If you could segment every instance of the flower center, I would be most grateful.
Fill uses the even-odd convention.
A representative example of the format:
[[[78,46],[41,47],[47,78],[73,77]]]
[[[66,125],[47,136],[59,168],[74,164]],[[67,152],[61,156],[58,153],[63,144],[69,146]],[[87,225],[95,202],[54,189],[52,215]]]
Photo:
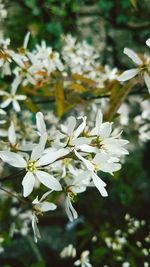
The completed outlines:
[[[148,70],[148,65],[144,64],[146,65],[142,64],[144,65],[140,66],[140,71],[142,71],[143,72]]]
[[[52,52],[49,56],[50,59],[53,60],[55,59],[55,53]]]
[[[35,165],[36,161],[28,161],[28,163],[26,169],[26,170],[31,172],[35,172],[37,168],[36,167]]]
[[[68,167],[69,163],[70,163],[70,159],[66,158],[62,160],[64,161],[63,162],[66,167]]]

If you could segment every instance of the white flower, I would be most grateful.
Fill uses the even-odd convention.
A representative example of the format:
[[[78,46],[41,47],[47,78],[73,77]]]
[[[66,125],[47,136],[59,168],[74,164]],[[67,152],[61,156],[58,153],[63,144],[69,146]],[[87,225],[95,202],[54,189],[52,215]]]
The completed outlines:
[[[12,147],[15,147],[17,144],[16,140],[16,136],[15,127],[13,122],[11,122],[10,127],[8,129],[8,139]]]
[[[119,139],[120,134],[116,136],[113,136],[112,131],[112,123],[108,122],[103,123],[103,116],[101,111],[99,109],[97,113],[95,126],[90,132],[86,133],[89,135],[89,138],[92,138],[92,144],[88,145],[81,145],[80,148],[82,151],[89,152],[93,152],[97,153],[100,151],[99,150],[109,154],[113,156],[117,156],[124,155],[128,154],[128,151],[123,147],[129,143],[127,140]]]
[[[83,157],[75,150],[74,151],[74,152],[78,159],[79,159],[85,164],[86,168],[90,171],[92,179],[93,179],[93,182],[101,194],[102,196],[106,196],[108,195],[106,189],[104,188],[106,185],[106,183],[100,179],[94,171],[95,171],[95,169],[92,163],[88,160]]]
[[[87,250],[85,251],[83,251],[81,255],[79,260],[75,261],[74,264],[75,266],[88,267],[92,267],[91,262],[90,264],[89,256],[90,252]]]
[[[121,167],[122,166],[118,163],[118,159],[110,156],[102,152],[95,155],[95,157],[91,160],[87,160],[76,151],[74,150],[75,155],[81,160],[89,171],[93,180],[94,185],[95,185],[103,197],[109,196],[108,195],[106,190],[105,188],[106,184],[100,177],[99,178],[95,172],[96,171],[101,170],[99,171],[107,172],[111,174],[116,171],[118,171]]]
[[[60,139],[65,139],[65,145],[63,142],[63,146],[72,148],[76,146],[77,147],[79,147],[84,143],[88,141],[89,140],[83,137],[79,137],[82,132],[84,131],[86,124],[86,117],[80,117],[77,119],[82,119],[82,121],[76,129],[77,122],[76,118],[72,116],[71,116],[68,118],[67,125],[68,126],[62,125],[61,126],[62,133],[60,133]]]
[[[72,204],[73,201],[74,203],[74,197],[79,193],[81,193],[85,191],[90,182],[90,173],[87,171],[82,171],[81,174],[76,175],[78,176],[72,176],[71,174],[71,179],[67,178],[65,181],[67,183],[66,187],[66,191],[67,195],[65,199],[65,209],[68,217],[70,221],[77,219],[78,215]]]
[[[12,87],[11,93],[9,93],[5,91],[0,90],[0,96],[3,96],[7,99],[3,101],[1,105],[1,108],[5,108],[9,106],[12,102],[12,105],[15,111],[18,112],[21,110],[20,107],[19,102],[17,101],[22,101],[26,99],[26,96],[24,95],[17,95],[15,89],[14,91]]]
[[[20,155],[16,153],[8,151],[0,151],[0,158],[5,162],[6,162],[12,166],[25,169],[27,171],[24,177],[22,182],[23,188],[23,193],[24,197],[27,197],[33,190],[35,183],[36,179],[37,179],[43,184],[47,187],[56,191],[58,191],[62,190],[62,188],[58,180],[48,173],[39,169],[43,168],[46,164],[46,166],[58,159],[63,153],[62,149],[55,152],[50,152],[45,155],[41,155],[43,154],[46,141],[47,137],[43,135],[40,140],[39,144],[35,147],[34,148],[31,154],[30,159],[26,160]]]
[[[71,200],[69,196],[66,196],[65,201],[64,205],[65,203],[65,210],[69,219],[71,222],[78,218],[78,215],[72,204]]]
[[[45,123],[43,114],[41,112],[37,112],[36,115],[36,122],[38,133],[41,137],[44,133],[46,133],[47,132]]]
[[[10,64],[12,60],[11,59],[11,52],[8,48],[8,47],[10,43],[10,39],[8,38],[6,39],[0,39],[0,45],[1,49],[0,54],[0,60],[1,76],[4,77],[6,75],[11,75],[11,73]]]
[[[141,58],[132,50],[128,48],[126,48],[125,47],[124,52],[137,66],[137,68],[135,68],[128,70],[124,72],[119,76],[117,80],[121,82],[127,81],[128,80],[136,76],[136,75],[141,73],[143,75],[145,82],[146,85],[148,89],[148,90],[150,94],[150,78],[149,74],[150,70],[150,58],[145,57]],[[147,45],[149,45],[149,38],[147,42]]]
[[[122,267],[130,267],[130,263],[128,262],[124,262],[122,265]]]
[[[30,36],[30,32],[26,32],[28,33],[26,34],[23,42],[23,46],[17,50],[19,50],[19,53],[12,52],[11,55],[13,59],[20,67],[24,69],[25,67],[25,65],[28,60],[27,56],[26,55],[27,51],[27,47],[29,40]]]
[[[76,250],[72,244],[67,245],[69,246],[64,247],[60,254],[61,259],[62,258],[66,258],[71,257],[73,258],[76,257]]]
[[[31,54],[30,52],[28,55],[30,59],[33,63],[33,65],[35,65],[34,62],[36,62],[37,63],[38,61],[41,66],[41,70],[42,68],[46,70],[48,74],[52,73],[53,72],[57,69],[60,71],[63,71],[64,67],[60,59],[60,56],[58,52],[53,51],[51,47],[47,47],[45,41],[43,41],[42,40],[41,45],[36,45],[36,50]],[[34,61],[33,60],[34,57]]]
[[[88,74],[94,69],[93,65],[97,62],[94,61],[99,57],[95,51],[94,47],[90,45],[86,42],[84,41],[80,43],[79,42],[77,43],[75,38],[70,35],[66,35],[64,39],[65,43],[62,50],[62,55],[67,69],[69,68],[73,74],[74,73],[83,74],[88,77]]]
[[[34,239],[36,243],[41,236],[37,225],[38,223],[38,215],[42,215],[44,213],[42,212],[47,212],[51,210],[52,211],[56,209],[57,207],[56,205],[45,200],[46,198],[51,192],[48,192],[44,194],[40,200],[39,201],[37,196],[36,199],[34,199],[32,203],[33,205],[32,223],[32,226],[34,234]]]

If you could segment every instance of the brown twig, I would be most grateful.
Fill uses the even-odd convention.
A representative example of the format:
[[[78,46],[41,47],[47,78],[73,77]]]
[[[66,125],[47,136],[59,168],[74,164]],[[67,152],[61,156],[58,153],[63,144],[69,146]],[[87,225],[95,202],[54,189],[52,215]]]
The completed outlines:
[[[6,193],[12,197],[14,197],[18,199],[18,200],[24,204],[30,204],[28,202],[19,196],[12,192],[7,190],[7,189],[4,188],[0,186],[0,190],[4,191]]]

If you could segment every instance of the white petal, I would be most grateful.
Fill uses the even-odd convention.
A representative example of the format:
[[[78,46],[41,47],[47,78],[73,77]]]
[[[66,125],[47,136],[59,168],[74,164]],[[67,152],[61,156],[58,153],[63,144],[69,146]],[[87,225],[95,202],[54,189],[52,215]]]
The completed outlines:
[[[74,138],[77,138],[83,131],[86,125],[86,120],[87,118],[86,117],[82,117],[83,122],[79,125],[79,126],[74,132]]]
[[[132,58],[132,61],[138,65],[142,65],[143,63],[139,56],[132,50],[128,48],[124,48],[124,54],[126,54],[131,60]]]
[[[92,153],[95,153],[99,150],[95,147],[93,147],[89,145],[84,144],[86,145],[81,145],[80,148],[81,151]]]
[[[66,197],[65,202],[65,209],[68,217],[70,221],[72,221],[76,219],[77,219],[78,215],[71,202],[69,198],[70,197]]]
[[[0,136],[5,137],[8,135],[7,131],[3,129],[0,129]]]
[[[1,105],[2,108],[5,108],[13,101],[9,98],[5,100]]]
[[[94,168],[92,164],[89,160],[87,160],[80,155],[75,149],[74,152],[78,159],[79,159],[84,163],[88,170],[93,171],[94,171]]]
[[[74,262],[75,267],[76,266],[80,266],[81,265],[81,261],[79,260],[78,260]]]
[[[30,195],[30,194],[33,190],[35,182],[35,178],[33,173],[29,172],[27,172],[23,179],[22,183],[23,187],[23,196],[26,197],[29,195]]]
[[[105,188],[106,184],[94,173],[92,173],[92,175],[93,181],[96,187],[99,191],[103,197],[109,196],[108,195],[108,194]]]
[[[16,143],[16,136],[14,124],[12,121],[11,124],[8,130],[8,136],[9,142],[13,145],[17,144]]]
[[[57,160],[57,159],[62,157],[68,154],[68,150],[66,149],[61,149],[57,151],[49,152],[41,157],[36,163],[36,166],[42,166],[47,165]]]
[[[88,180],[87,179],[89,180],[91,176],[91,173],[87,170],[88,171],[84,171],[79,175],[75,177],[74,178],[73,186],[76,186],[77,184],[77,186],[81,184],[82,186],[83,184],[82,185],[83,180],[85,182],[84,180]]]
[[[84,137],[79,137],[77,138],[70,143],[73,144],[76,146],[80,146],[84,144],[89,144],[90,142],[90,140],[88,138]]]
[[[150,77],[146,71],[144,74],[144,77],[145,83],[148,89],[148,90],[150,94]]]
[[[118,139],[109,138],[104,140],[103,139],[102,144],[105,148],[106,147],[107,152],[113,155],[128,155],[129,153],[123,146],[129,143],[127,142],[129,141]]]
[[[34,161],[38,160],[41,156],[44,150],[46,142],[47,142],[47,133],[44,133],[40,138],[39,144],[34,147],[32,152],[31,155],[31,160],[35,160]]]
[[[19,146],[19,149],[23,151],[32,151],[35,146],[36,145],[32,143],[32,144],[27,143],[23,143],[23,144]]]
[[[32,202],[32,204],[39,204],[40,202],[38,199],[38,195]]]
[[[27,165],[26,161],[24,160],[22,156],[16,153],[8,151],[0,151],[0,158],[5,162],[15,167],[20,168],[25,168]]]
[[[107,123],[103,123],[100,130],[99,134],[102,139],[109,137],[112,131],[112,123],[106,122]]]
[[[139,73],[139,69],[132,69],[128,70],[122,73],[117,79],[118,81],[123,82],[128,80],[134,77]]]
[[[10,95],[6,92],[2,90],[0,90],[0,96],[8,96]]]
[[[44,201],[44,202],[40,204],[40,208],[42,212],[46,212],[52,210],[54,210],[58,207],[53,203],[51,203],[47,201]]]
[[[44,117],[42,113],[41,112],[37,112],[39,113],[36,113],[36,122],[37,128],[40,134],[44,134],[42,133],[46,132],[46,126],[44,121]]]
[[[17,54],[13,54],[12,57],[15,62],[22,68],[24,68],[24,62],[23,62],[21,57],[19,57],[21,56]]]
[[[21,76],[17,76],[13,81],[12,83],[11,90],[11,94],[14,94],[12,95],[16,94],[17,89],[19,85],[21,82]]]
[[[0,120],[0,125],[7,123],[6,122],[6,120]]]
[[[34,234],[34,241],[37,242],[39,238],[40,240],[41,237],[38,227],[37,228],[38,219],[35,214],[33,214],[32,221],[32,227]]]
[[[6,111],[5,111],[1,109],[0,110],[0,115],[6,115],[7,114]]]
[[[26,36],[25,36],[23,44],[23,48],[25,48],[26,50],[29,40],[30,36],[30,32],[27,32]]]
[[[67,132],[69,136],[71,136],[74,130],[76,125],[76,121],[75,117],[71,116],[68,118]]]
[[[40,200],[40,202],[44,201],[48,196],[50,194],[54,191],[52,190],[50,190],[45,193],[43,195]]]
[[[90,135],[99,135],[100,129],[103,119],[103,115],[101,111],[102,110],[98,110],[98,112],[96,118],[96,122],[95,127],[91,130]]]
[[[61,185],[58,180],[48,173],[43,171],[39,171],[39,170],[35,172],[36,175],[40,182],[46,186],[47,187],[53,190],[57,191],[61,191],[62,189]]]
[[[14,100],[12,101],[13,107],[16,111],[16,112],[20,112],[20,106],[18,102],[19,101]]]
[[[121,164],[117,163],[103,163],[102,165],[101,163],[101,167],[100,170],[104,172],[109,172],[107,173],[113,174],[113,172],[115,172],[121,169]]]
[[[24,95],[16,95],[16,99],[22,101],[26,99],[27,97]]]
[[[146,43],[150,48],[150,37],[146,42]]]
[[[103,120],[103,115],[101,111],[102,110],[98,110],[96,118],[96,123],[95,127],[97,130],[98,132],[99,130]]]

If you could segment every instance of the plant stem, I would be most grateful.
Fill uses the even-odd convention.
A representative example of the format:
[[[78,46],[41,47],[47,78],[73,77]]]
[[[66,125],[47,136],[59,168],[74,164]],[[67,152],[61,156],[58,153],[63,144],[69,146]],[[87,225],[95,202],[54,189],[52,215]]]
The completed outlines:
[[[0,186],[0,190],[4,191],[6,193],[12,197],[15,197],[16,198],[21,202],[25,204],[29,204],[27,201],[17,195],[10,191],[9,191],[6,189]]]

